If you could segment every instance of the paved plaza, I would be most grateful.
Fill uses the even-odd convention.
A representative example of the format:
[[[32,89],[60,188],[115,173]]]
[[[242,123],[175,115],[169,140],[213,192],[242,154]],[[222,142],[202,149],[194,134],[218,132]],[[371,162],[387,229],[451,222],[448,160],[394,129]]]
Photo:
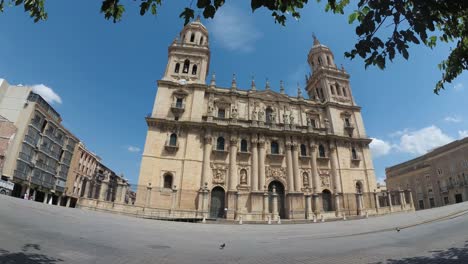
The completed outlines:
[[[259,263],[398,263],[468,263],[468,203],[464,203],[412,213],[404,213],[359,220],[304,224],[260,225],[202,224],[148,220],[112,214],[48,205],[0,195],[0,264],[102,263]],[[222,243],[226,245],[224,249],[219,249]]]

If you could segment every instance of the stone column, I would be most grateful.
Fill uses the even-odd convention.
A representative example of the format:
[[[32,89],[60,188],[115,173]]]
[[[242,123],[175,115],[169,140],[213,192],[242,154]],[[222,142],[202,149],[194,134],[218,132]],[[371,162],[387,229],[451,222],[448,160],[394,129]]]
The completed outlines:
[[[406,201],[405,194],[403,190],[399,190],[400,198],[401,209],[404,210],[406,207]]]
[[[61,206],[62,199],[62,195],[59,195],[57,201],[57,206]]]
[[[255,192],[256,191],[258,191],[258,170],[259,172],[258,165],[258,147],[257,149],[258,142],[257,135],[253,134],[255,135],[252,135],[251,146],[252,160],[251,158],[252,163],[251,176],[251,190]]]
[[[269,209],[268,208],[268,200],[269,196],[267,188],[265,188],[263,196],[263,220],[268,220]]]
[[[237,136],[232,135],[230,139],[230,149],[229,160],[230,164],[229,175],[229,190],[232,191],[236,191],[237,183],[238,182],[237,177],[237,145],[238,141]]]
[[[116,193],[114,202],[120,203],[120,200],[122,192],[122,184],[120,180],[118,180],[117,185]]]
[[[376,212],[378,215],[380,207],[379,201],[378,194],[375,190],[374,192],[374,196],[375,204]]]
[[[44,195],[43,203],[46,204],[48,203],[48,194],[46,191]]]
[[[263,137],[264,136],[262,136],[259,141],[259,163],[258,161],[259,171],[258,169],[259,183],[258,181],[259,188],[263,188],[263,187],[265,184],[266,177],[265,174],[265,159],[266,155],[265,146],[265,141]]]
[[[300,192],[301,190],[302,184],[301,177],[299,169],[299,164],[298,145],[295,141],[292,145],[292,161],[293,167],[294,183],[294,187],[296,192]]]
[[[71,202],[71,198],[73,197],[66,197],[67,201],[66,202],[66,207],[70,207]]]
[[[102,181],[101,183],[101,187],[99,196],[99,200],[106,201],[107,199],[108,186],[109,182],[107,181]]]
[[[207,182],[209,174],[210,166],[210,157],[212,149],[212,142],[211,131],[205,131],[204,140],[204,145],[203,160],[202,171],[200,187],[202,189],[205,185]]]
[[[388,201],[390,212],[394,211],[393,210],[392,201],[391,192],[389,191],[387,191],[387,195]]]
[[[360,192],[356,194],[357,202],[357,212],[360,217],[362,214],[363,209],[362,202],[362,192],[361,194]]]
[[[146,199],[145,206],[146,207],[150,207],[151,205],[151,198],[152,188],[150,183],[147,187]]]
[[[414,204],[411,190],[409,189],[407,190],[409,194],[409,199],[410,201],[409,200],[410,206],[410,208],[414,209]]]
[[[316,143],[311,142],[310,146],[310,150],[311,160],[310,159],[312,175],[313,193],[314,211],[316,215],[320,214],[321,210],[320,207],[319,194],[318,194],[320,190],[320,181],[318,172],[317,161],[316,162],[317,156],[316,152],[317,148],[315,144]]]
[[[340,198],[341,190],[340,177],[339,177],[337,168],[338,168],[337,160],[336,156],[337,154],[336,147],[333,142],[331,142],[330,147],[330,157],[331,167],[333,178],[335,194],[335,208],[336,216],[340,216],[341,215],[341,211]]]
[[[85,184],[85,188],[84,195],[83,194],[84,198],[89,198],[90,180],[86,180]]]
[[[312,217],[312,211],[311,194],[309,193],[305,195],[306,201],[306,219],[311,219]]]
[[[290,192],[294,192],[294,176],[292,160],[292,153],[291,151],[292,143],[287,141],[285,145],[286,147],[286,155],[287,175],[287,179],[288,191]]]
[[[125,205],[125,200],[128,189],[128,184],[127,186],[125,182],[124,185],[122,187],[122,192],[120,200],[122,204],[123,202]]]
[[[277,220],[279,216],[278,207],[278,199],[276,191],[276,187],[273,187],[272,196],[272,216],[273,220]]]

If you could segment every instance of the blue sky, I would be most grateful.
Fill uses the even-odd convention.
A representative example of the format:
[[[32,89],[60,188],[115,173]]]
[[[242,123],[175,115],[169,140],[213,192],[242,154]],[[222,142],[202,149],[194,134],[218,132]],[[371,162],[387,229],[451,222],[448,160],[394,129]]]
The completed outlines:
[[[49,1],[47,5],[49,20],[35,24],[20,8],[7,8],[4,14],[0,14],[0,76],[13,84],[45,85],[61,98],[51,103],[62,115],[65,126],[78,136],[90,150],[97,153],[107,165],[136,183],[147,129],[144,116],[151,111],[157,88],[156,81],[161,78],[167,64],[167,48],[184,24],[178,16],[187,1],[166,1],[156,17],[150,16],[140,17],[136,3],[128,0],[127,11],[122,22],[115,24],[105,20],[99,12],[100,1],[84,1],[70,9],[70,1]],[[435,147],[468,135],[468,111],[467,104],[468,76],[466,72],[438,96],[431,92],[441,74],[436,66],[448,53],[450,45],[441,45],[433,50],[423,47],[410,48],[410,60],[397,59],[383,71],[373,68],[364,69],[363,62],[358,59],[351,61],[343,56],[344,52],[351,49],[356,40],[353,27],[347,23],[347,17],[325,13],[323,4],[312,2],[304,9],[300,20],[289,19],[286,28],[276,24],[266,11],[257,11],[252,15],[248,3],[243,4],[230,1],[229,5],[222,8],[214,21],[203,21],[210,32],[211,63],[210,72],[216,72],[218,85],[229,87],[233,73],[236,73],[238,86],[248,88],[251,76],[255,75],[257,87],[264,87],[267,77],[274,90],[278,90],[280,80],[284,80],[289,93],[295,95],[297,81],[304,87],[304,76],[309,70],[306,62],[307,54],[312,45],[312,32],[334,52],[337,66],[342,64],[351,75],[351,87],[356,101],[361,107],[368,135],[376,139],[372,145],[377,178],[384,179],[386,167],[422,154]]]

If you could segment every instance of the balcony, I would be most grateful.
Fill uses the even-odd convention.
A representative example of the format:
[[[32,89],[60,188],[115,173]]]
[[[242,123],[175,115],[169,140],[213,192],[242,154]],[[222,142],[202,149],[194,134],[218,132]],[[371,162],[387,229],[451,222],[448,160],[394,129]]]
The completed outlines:
[[[64,193],[65,189],[64,187],[58,186],[56,184],[55,189],[58,193],[59,192]]]
[[[176,102],[177,103],[172,103],[171,107],[171,111],[176,115],[179,115],[185,111],[185,105],[184,103]]]
[[[31,158],[33,158],[29,155],[23,152],[20,152],[19,155],[19,159],[28,163],[31,163]]]
[[[447,193],[448,191],[448,190],[447,186],[441,186],[440,188],[440,192],[443,193]]]
[[[344,126],[344,130],[346,131],[349,136],[351,136],[353,133],[354,129],[354,125],[350,123],[346,123]]]
[[[34,138],[28,135],[25,135],[24,139],[24,143],[25,142],[33,146],[34,147],[36,147],[36,145],[38,141],[39,140],[37,140]]]
[[[179,146],[179,142],[176,142],[176,144],[170,144],[170,142],[166,142],[164,148],[165,146],[166,151],[170,152],[174,152],[178,150]]]
[[[68,151],[73,153],[74,151],[74,146],[72,146],[68,144],[67,144],[65,149],[68,150]]]
[[[317,160],[328,161],[329,159],[329,157],[325,155],[319,155],[317,158]]]
[[[27,174],[27,173],[21,171],[15,170],[14,173],[14,178],[20,179],[23,180],[27,180],[28,175]]]

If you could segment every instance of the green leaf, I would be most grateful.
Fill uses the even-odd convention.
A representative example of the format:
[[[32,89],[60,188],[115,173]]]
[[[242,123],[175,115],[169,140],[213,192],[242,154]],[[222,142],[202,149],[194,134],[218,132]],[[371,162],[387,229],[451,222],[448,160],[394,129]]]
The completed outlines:
[[[357,11],[349,15],[348,22],[350,24],[352,24],[358,17],[359,15],[359,11],[358,13]]]

